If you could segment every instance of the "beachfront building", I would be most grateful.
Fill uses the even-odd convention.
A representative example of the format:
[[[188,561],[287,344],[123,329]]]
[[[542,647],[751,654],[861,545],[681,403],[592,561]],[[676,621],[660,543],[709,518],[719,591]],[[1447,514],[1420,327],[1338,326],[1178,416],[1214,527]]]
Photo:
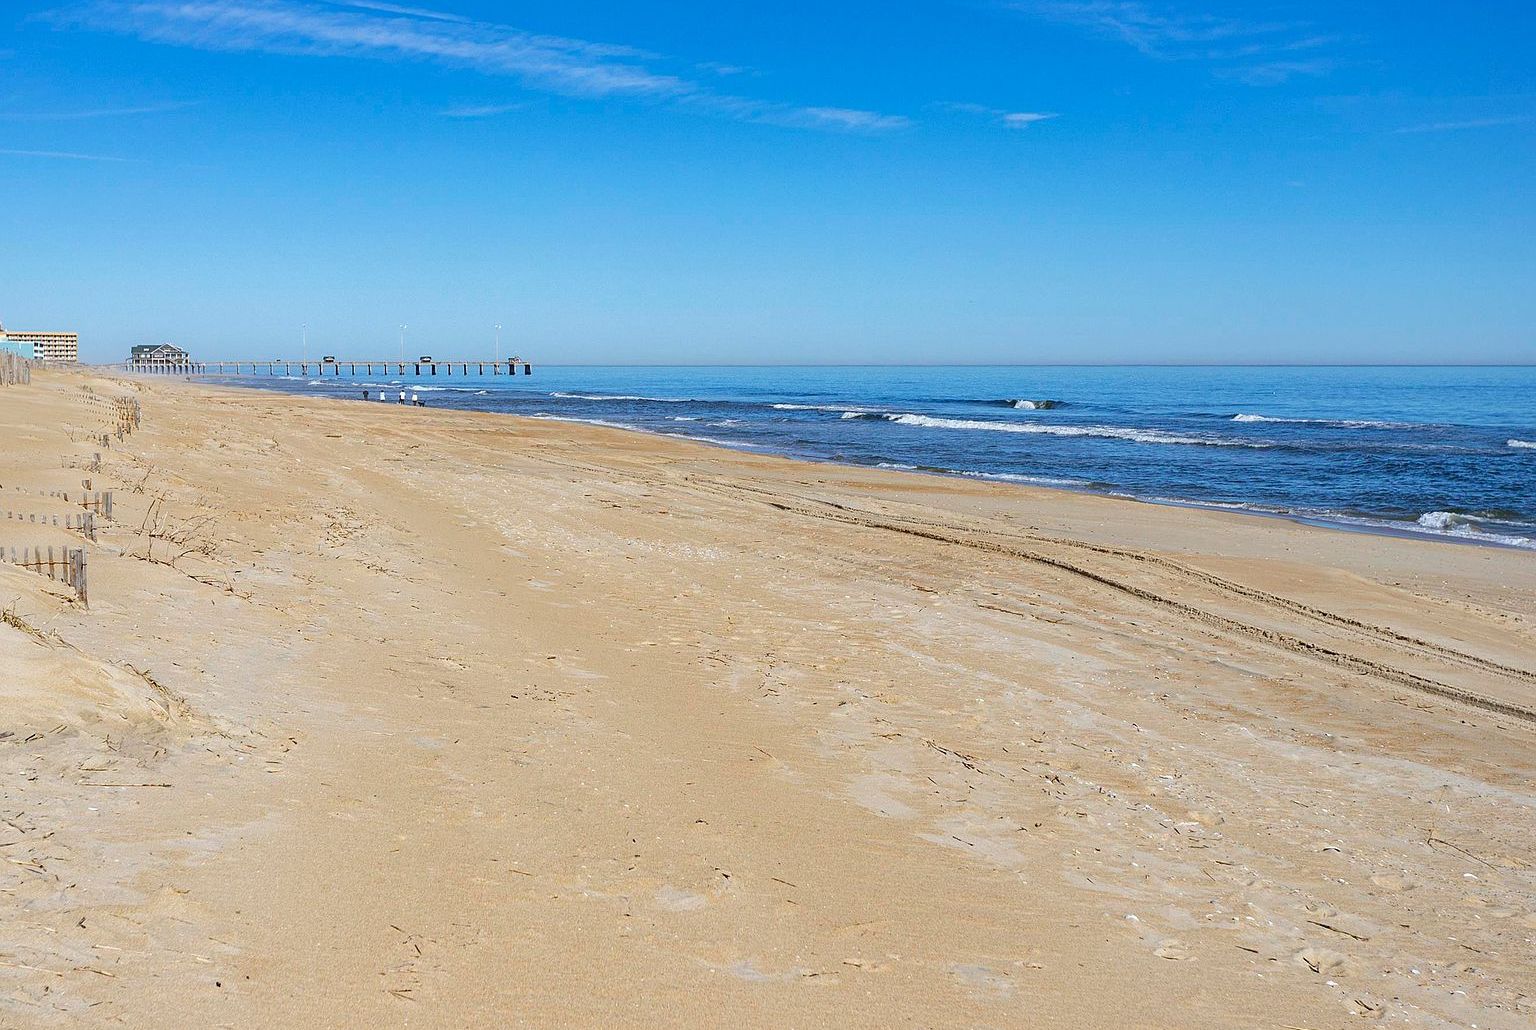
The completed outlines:
[[[133,347],[128,361],[129,367],[155,369],[187,365],[191,363],[190,353],[169,343],[164,343],[159,345],[141,345]]]
[[[0,324],[0,348],[29,360],[58,364],[76,364],[79,360],[78,334],[70,332],[51,332],[7,330]]]

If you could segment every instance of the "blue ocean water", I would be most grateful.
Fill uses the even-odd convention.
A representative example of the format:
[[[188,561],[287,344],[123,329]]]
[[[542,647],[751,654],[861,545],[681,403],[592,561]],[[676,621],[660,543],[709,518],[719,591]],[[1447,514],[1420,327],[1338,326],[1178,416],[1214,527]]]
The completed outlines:
[[[228,377],[242,384],[360,400],[363,390],[418,391],[429,405],[596,423],[820,460],[1081,489],[1158,501],[1201,504],[1349,526],[1536,549],[1536,367],[537,367],[530,376],[415,376],[408,365],[406,376]]]

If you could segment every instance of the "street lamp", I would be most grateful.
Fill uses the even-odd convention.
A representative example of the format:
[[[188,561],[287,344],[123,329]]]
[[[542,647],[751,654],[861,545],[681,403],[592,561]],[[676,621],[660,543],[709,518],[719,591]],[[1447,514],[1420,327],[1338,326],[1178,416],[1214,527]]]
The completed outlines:
[[[301,324],[301,352],[303,359],[307,362],[308,353],[307,348],[307,323]]]
[[[400,362],[403,363],[405,354],[405,335],[409,325],[403,324],[399,326],[400,334]]]
[[[494,326],[496,333],[495,360],[497,365],[499,365],[500,343],[500,336],[503,326],[499,322]]]

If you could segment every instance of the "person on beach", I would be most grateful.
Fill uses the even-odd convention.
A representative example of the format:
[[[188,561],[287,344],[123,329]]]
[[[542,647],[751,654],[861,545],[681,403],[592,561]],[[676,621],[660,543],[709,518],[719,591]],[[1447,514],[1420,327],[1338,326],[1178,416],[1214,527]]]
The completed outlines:
[[[407,395],[406,391],[402,389],[399,393],[398,399],[400,404],[405,404],[407,399]]]
[[[362,394],[362,398],[366,401],[371,399],[370,396],[370,391],[365,389]]]
[[[412,404],[415,406],[424,406],[424,403],[421,398],[419,393],[413,392],[412,395]]]

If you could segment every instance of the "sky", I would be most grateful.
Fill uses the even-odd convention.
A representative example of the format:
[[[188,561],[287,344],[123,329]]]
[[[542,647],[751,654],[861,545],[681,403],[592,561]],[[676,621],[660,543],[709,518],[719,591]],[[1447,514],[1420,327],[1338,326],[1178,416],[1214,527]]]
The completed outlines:
[[[1213,0],[780,0],[776,3],[429,0],[6,0],[0,7],[0,321],[11,328],[78,330],[85,360],[120,360],[133,344],[173,342],[204,358],[394,357],[401,349],[443,357],[487,357],[495,345],[545,364],[612,363],[1536,362],[1536,12],[1528,2],[1217,3]]]

